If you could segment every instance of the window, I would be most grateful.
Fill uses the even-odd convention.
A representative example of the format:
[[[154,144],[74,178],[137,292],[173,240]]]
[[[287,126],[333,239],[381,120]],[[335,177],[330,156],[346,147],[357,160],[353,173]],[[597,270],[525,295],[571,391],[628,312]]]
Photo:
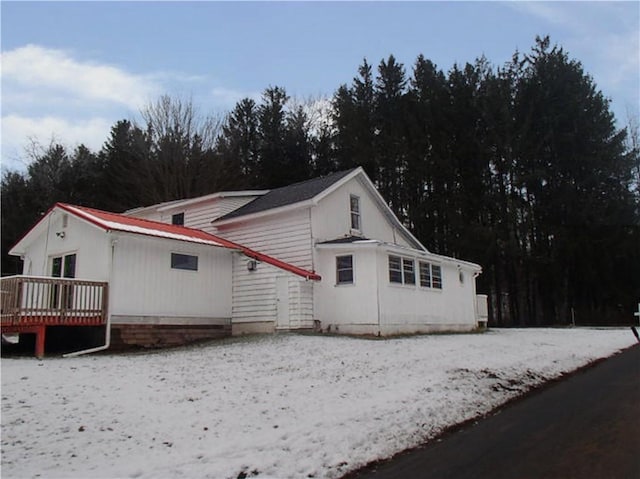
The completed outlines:
[[[420,282],[421,287],[427,287],[431,288],[442,289],[442,277],[441,266],[428,263],[424,262],[419,262]]]
[[[355,195],[350,195],[350,207],[351,225],[351,229],[360,231],[361,228],[360,213],[359,197]]]
[[[172,253],[171,256],[171,268],[185,270],[194,271],[198,271],[198,257],[191,255]]]
[[[402,263],[403,261],[403,269],[404,283],[407,284],[415,285],[416,281],[415,280],[414,259],[409,259],[403,258]]]
[[[432,282],[433,288],[442,289],[442,280],[441,267],[437,265],[432,265]]]
[[[76,254],[70,254],[52,258],[51,276],[58,278],[75,278],[76,264]],[[55,284],[51,286],[50,299],[50,307],[55,308],[61,307],[64,302],[64,307],[71,308],[73,304],[73,286],[69,285],[61,285]]]
[[[389,281],[393,283],[411,285],[416,285],[415,266],[415,261],[411,258],[403,258],[399,256],[389,255],[388,259],[389,269]]]
[[[353,284],[354,280],[353,269],[353,260],[352,255],[347,255],[343,256],[336,256],[336,280],[337,284]]]
[[[180,225],[180,226],[184,225],[184,212],[176,214],[174,214],[172,216],[172,224],[175,225]]]
[[[431,287],[431,266],[429,263],[421,262],[419,263],[420,281],[420,286],[425,287]]]
[[[400,257],[390,255],[388,259],[389,267],[389,281],[392,283],[396,283],[403,284],[402,273],[402,261]]]
[[[52,258],[52,277],[75,278],[76,260],[76,254],[70,254],[64,256],[56,257]]]

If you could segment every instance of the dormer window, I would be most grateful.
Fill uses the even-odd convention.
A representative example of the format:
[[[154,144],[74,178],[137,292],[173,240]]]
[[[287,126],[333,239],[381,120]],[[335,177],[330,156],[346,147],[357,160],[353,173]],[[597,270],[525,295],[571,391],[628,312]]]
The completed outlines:
[[[355,195],[350,195],[350,206],[351,228],[353,230],[360,231],[361,229],[360,206],[359,197]]]
[[[176,214],[174,214],[172,216],[172,224],[174,225],[178,225],[183,226],[184,224],[184,212]]]

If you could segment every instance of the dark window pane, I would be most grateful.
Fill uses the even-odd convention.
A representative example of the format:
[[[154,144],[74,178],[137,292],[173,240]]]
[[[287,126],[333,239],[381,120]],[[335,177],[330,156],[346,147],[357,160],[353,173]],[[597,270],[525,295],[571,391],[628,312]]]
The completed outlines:
[[[430,263],[419,262],[420,274],[420,285],[423,287],[431,287],[431,280]]]
[[[351,228],[356,230],[360,230],[360,214],[359,201],[359,197],[354,195],[350,195],[350,202],[351,224]]]
[[[433,287],[435,288],[442,289],[442,280],[441,267],[436,265],[432,265],[432,277]]]
[[[351,211],[354,212],[359,213],[359,197],[355,196],[356,195],[351,195],[350,200]]]
[[[178,269],[194,271],[198,271],[198,257],[196,256],[182,254],[172,253],[171,256],[171,267],[174,269]]]
[[[337,284],[349,284],[353,283],[353,260],[352,255],[345,255],[336,257],[336,278]]]
[[[390,255],[388,259],[389,263],[389,281],[393,283],[402,283],[402,273],[401,258],[399,257]]]
[[[68,278],[75,278],[76,254],[72,254],[65,256],[64,261],[64,273],[63,277]]]
[[[342,270],[338,271],[338,284],[348,284],[353,283],[353,270],[349,269],[345,269],[347,270]]]
[[[414,261],[411,259],[403,259],[404,282],[406,284],[415,284],[415,278]]]
[[[62,257],[54,257],[52,261],[52,277],[61,277],[62,275]]]
[[[184,225],[184,213],[178,213],[180,214],[176,214],[172,215],[172,224],[175,225]]]

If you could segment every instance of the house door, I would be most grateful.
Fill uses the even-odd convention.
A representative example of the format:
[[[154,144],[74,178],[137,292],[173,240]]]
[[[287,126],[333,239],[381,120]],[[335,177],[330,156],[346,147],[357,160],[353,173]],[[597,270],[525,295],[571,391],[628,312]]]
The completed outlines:
[[[51,276],[55,278],[75,278],[76,262],[76,254],[68,254],[70,255],[61,256],[52,258]],[[71,286],[65,286],[53,285],[51,299],[51,307],[57,308],[61,306],[63,300],[65,308],[71,308],[73,301],[73,290]]]
[[[288,277],[278,277],[276,280],[276,306],[277,310],[276,323],[276,328],[289,329],[289,296]]]

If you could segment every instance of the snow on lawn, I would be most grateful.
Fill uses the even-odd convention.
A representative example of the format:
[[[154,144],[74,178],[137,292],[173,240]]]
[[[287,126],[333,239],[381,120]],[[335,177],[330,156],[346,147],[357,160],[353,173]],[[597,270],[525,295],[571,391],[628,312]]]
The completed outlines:
[[[628,329],[530,329],[526,330],[494,330],[481,334],[419,336],[380,340],[320,336],[278,335],[234,339],[183,349],[119,355],[97,355],[74,358],[2,359],[2,477],[91,478],[232,478],[248,476],[287,478],[336,478],[353,469],[428,440],[447,427],[485,413],[534,386],[634,344],[635,339]]]

